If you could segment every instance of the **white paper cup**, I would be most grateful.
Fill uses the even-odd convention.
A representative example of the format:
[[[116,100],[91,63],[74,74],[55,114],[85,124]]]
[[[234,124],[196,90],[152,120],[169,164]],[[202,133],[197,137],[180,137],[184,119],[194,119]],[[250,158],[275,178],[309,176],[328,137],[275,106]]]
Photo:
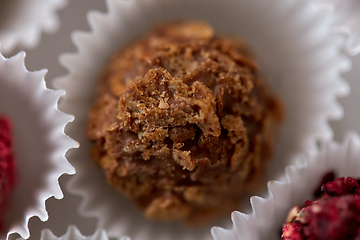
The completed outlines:
[[[4,226],[0,235],[1,239],[8,239],[11,234],[17,233],[24,238],[29,238],[28,220],[35,215],[43,221],[47,221],[48,216],[45,206],[45,201],[52,196],[60,200],[63,196],[57,179],[63,174],[74,174],[74,169],[65,158],[65,154],[69,148],[77,147],[77,143],[64,134],[64,127],[73,117],[61,112],[57,108],[58,98],[65,93],[59,90],[55,91],[46,88],[44,78],[46,71],[28,72],[24,64],[25,52],[20,53],[6,60],[0,52],[0,114],[8,117],[12,124],[14,143],[14,153],[16,164],[16,184],[10,195],[3,222]]]
[[[268,198],[252,197],[251,202],[253,213],[248,215],[238,212],[232,212],[233,229],[229,230],[225,230],[215,226],[212,231],[215,240],[231,239],[239,239],[256,240],[261,239],[276,240],[280,239],[279,231],[282,227],[287,215],[291,208],[297,205],[301,206],[307,200],[312,200],[314,191],[320,183],[324,175],[330,172],[334,172],[337,177],[347,177],[360,178],[360,138],[357,133],[353,132],[345,137],[343,142],[339,143],[332,141],[322,145],[321,150],[318,154],[305,154],[297,159],[295,164],[287,167],[284,176],[281,180],[268,182]]]
[[[59,106],[61,110],[75,116],[75,121],[67,126],[66,132],[81,144],[81,148],[70,152],[69,160],[77,170],[77,174],[70,180],[69,189],[72,193],[83,196],[83,201],[79,210],[82,216],[98,218],[98,227],[106,230],[110,237],[130,236],[134,239],[210,239],[210,225],[199,229],[190,229],[177,224],[152,222],[144,219],[141,213],[126,199],[109,187],[101,170],[94,166],[89,155],[90,142],[85,138],[85,129],[89,107],[92,101],[98,77],[109,59],[117,50],[138,37],[156,22],[168,19],[202,19],[207,21],[220,33],[236,34],[245,38],[253,48],[262,66],[264,74],[269,83],[284,101],[286,109],[286,119],[280,133],[275,156],[270,164],[264,187],[267,180],[275,178],[289,162],[291,158],[306,150],[317,152],[317,140],[331,140],[333,133],[327,121],[343,117],[342,107],[337,103],[337,97],[346,95],[349,91],[348,86],[341,77],[341,73],[350,69],[350,61],[339,52],[344,43],[342,37],[331,33],[332,15],[311,0],[258,0],[254,1],[244,0],[234,1],[196,0],[131,0],[127,1],[107,0],[108,13],[92,12],[88,14],[88,21],[91,28],[91,32],[75,32],[72,36],[78,52],[62,55],[60,59],[62,65],[69,71],[68,75],[56,79],[55,85],[66,90],[67,94]],[[222,226],[226,225],[221,219],[218,224]]]
[[[334,32],[337,33],[343,34],[347,36],[345,46],[347,52],[351,55],[355,55],[360,53],[360,2],[356,0],[345,0],[341,1],[335,0],[317,0],[332,11],[334,15]]]
[[[0,42],[2,46],[2,50],[3,54],[9,54],[15,47],[20,46],[26,48],[34,48],[40,41],[41,32],[53,32],[59,27],[59,20],[56,14],[57,10],[65,6],[67,0],[0,0]]]
[[[67,231],[64,235],[60,237],[56,237],[49,229],[45,229],[42,231],[40,240],[109,240],[106,231],[98,229],[92,236],[83,236],[78,229],[74,226],[69,226]],[[125,236],[118,239],[119,240],[131,240],[129,237]]]

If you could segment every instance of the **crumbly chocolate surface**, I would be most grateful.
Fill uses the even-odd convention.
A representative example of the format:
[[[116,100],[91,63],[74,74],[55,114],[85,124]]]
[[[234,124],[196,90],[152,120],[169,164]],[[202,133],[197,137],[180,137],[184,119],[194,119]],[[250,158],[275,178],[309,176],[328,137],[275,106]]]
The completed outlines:
[[[320,198],[314,201],[306,201],[302,208],[296,206],[290,211],[287,219],[282,231],[282,239],[287,240],[355,240],[360,238],[360,192],[359,181],[349,177],[346,178],[339,178],[323,184],[321,188],[322,194]]]
[[[204,22],[193,21],[162,24],[152,30],[143,38],[114,55],[102,76],[95,99],[89,114],[87,136],[93,143],[93,156],[96,162],[104,171],[110,184],[129,198],[134,200],[148,218],[159,220],[176,220],[188,222],[201,222],[219,214],[235,209],[241,196],[251,187],[272,153],[275,134],[282,117],[282,108],[279,101],[264,83],[259,75],[258,64],[251,54],[248,47],[242,40],[215,35],[213,29]]]

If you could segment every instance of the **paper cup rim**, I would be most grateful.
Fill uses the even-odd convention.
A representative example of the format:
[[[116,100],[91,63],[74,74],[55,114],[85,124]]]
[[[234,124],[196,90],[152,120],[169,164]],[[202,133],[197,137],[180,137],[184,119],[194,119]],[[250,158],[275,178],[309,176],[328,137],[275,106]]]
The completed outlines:
[[[322,142],[319,153],[305,153],[297,158],[294,163],[286,167],[284,175],[275,181],[269,181],[267,185],[268,189],[266,197],[253,196],[250,200],[252,209],[250,214],[234,211],[231,216],[233,224],[232,229],[224,229],[220,227],[213,227],[211,231],[215,240],[232,239],[237,239],[260,240],[268,232],[274,233],[281,229],[288,213],[292,207],[303,204],[307,200],[312,200],[314,191],[319,184],[323,176],[327,173],[334,172],[337,178],[342,177],[360,177],[360,171],[351,168],[358,168],[360,163],[356,158],[360,152],[360,137],[357,132],[352,131],[344,135],[343,142],[332,141]],[[283,222],[277,222],[276,226],[269,226],[270,224],[265,224],[265,221],[269,222],[274,222],[274,213],[281,213]],[[313,182],[311,187],[305,187],[312,180],[305,180],[312,173]],[[273,240],[277,239],[273,235],[269,235],[269,239]],[[282,199],[285,206],[279,207]],[[297,199],[294,198],[294,190],[299,192],[295,194]],[[292,204],[286,202],[290,197]],[[304,185],[300,188],[298,185]],[[281,239],[279,234],[278,239]]]
[[[8,116],[13,124],[15,146],[15,160],[17,163],[17,181],[11,195],[11,202],[26,202],[21,213],[24,215],[16,217],[17,221],[8,223],[6,222],[7,227],[6,239],[16,232],[25,239],[30,236],[28,225],[29,219],[35,216],[38,217],[43,221],[47,221],[48,217],[45,205],[45,201],[51,197],[61,199],[63,194],[58,181],[59,177],[64,174],[75,174],[74,168],[68,162],[65,157],[66,152],[71,148],[78,147],[77,143],[64,133],[65,126],[68,122],[72,121],[73,117],[58,110],[57,105],[59,98],[66,93],[62,90],[52,90],[47,88],[45,84],[45,79],[46,69],[32,72],[28,71],[25,66],[25,59],[26,53],[22,51],[10,58],[6,58],[0,53],[0,79],[3,83],[5,87],[3,91],[10,91],[13,102],[7,102],[8,108],[1,105],[0,112]],[[41,188],[34,187],[37,192],[23,193],[24,187],[30,189],[32,179],[31,176],[21,174],[27,171],[31,172],[30,169],[23,169],[30,164],[36,166],[34,163],[24,162],[30,159],[33,161],[41,159],[32,159],[32,157],[23,157],[28,153],[18,152],[24,149],[22,145],[31,143],[20,132],[21,121],[28,121],[32,124],[32,118],[39,120],[38,124],[45,123],[44,130],[46,132],[39,135],[46,136],[47,146],[54,147],[44,152],[45,156],[41,157],[52,164],[47,173],[38,173],[43,179],[39,182],[42,184]],[[8,211],[9,212],[20,207],[10,203]],[[22,119],[14,118],[15,112],[20,113]],[[3,92],[1,99],[9,100],[8,96]],[[26,115],[28,113],[34,113],[34,117]],[[25,193],[27,201],[22,201]],[[22,200],[15,197],[22,196]],[[23,105],[17,105],[20,101]],[[8,110],[11,108],[20,110]],[[30,179],[23,179],[30,176]],[[33,129],[38,129],[35,125]],[[20,135],[24,139],[19,139]],[[33,157],[40,156],[38,154]]]
[[[101,229],[97,229],[93,235],[89,236],[84,236],[75,225],[70,225],[67,230],[65,234],[60,237],[55,236],[50,229],[43,229],[41,233],[41,237],[40,240],[109,240],[109,239],[105,230]],[[131,239],[127,237],[123,237],[121,238],[117,240],[131,240]]]
[[[69,124],[68,134],[72,136],[74,129],[70,130],[70,126],[75,127],[78,119],[80,122],[84,115],[77,115],[76,107],[72,106],[76,101],[81,101],[80,96],[75,94],[77,87],[81,86],[82,80],[86,75],[83,69],[87,66],[91,66],[91,58],[98,57],[100,58],[99,62],[103,63],[103,59],[105,54],[101,53],[101,46],[105,46],[108,44],[105,39],[113,34],[108,28],[114,28],[114,23],[110,21],[121,15],[116,13],[121,8],[125,11],[135,11],[134,8],[139,6],[137,1],[127,1],[122,2],[111,0],[106,0],[107,12],[89,11],[87,18],[91,30],[87,32],[74,31],[72,35],[73,42],[77,49],[75,53],[61,55],[59,59],[61,65],[65,67],[70,73],[54,80],[54,85],[67,90],[67,94],[60,105],[60,109],[75,115],[75,119],[74,123]],[[348,84],[341,78],[340,74],[347,71],[351,68],[351,63],[348,58],[341,54],[340,50],[343,44],[338,38],[330,34],[330,30],[326,35],[337,39],[326,44],[333,44],[329,48],[333,54],[335,70],[331,76],[332,80],[332,85],[331,89],[326,89],[325,97],[320,102],[326,106],[324,112],[317,115],[311,120],[314,122],[313,128],[313,132],[307,136],[302,150],[309,148],[314,152],[318,150],[316,145],[318,140],[329,140],[334,136],[331,128],[328,123],[329,120],[340,119],[343,115],[343,111],[341,106],[337,101],[338,97],[347,95],[349,92]],[[98,219],[98,226],[104,228],[105,220],[106,216],[98,217],[96,213],[97,209],[101,211],[102,207],[97,206],[91,199],[91,191],[94,191],[95,185],[91,190],[89,185],[85,187],[84,179],[81,182],[82,174],[81,163],[79,163],[77,174],[71,178],[67,187],[72,194],[81,195],[83,199],[79,209],[80,214],[86,217],[97,217]],[[140,3],[151,5],[154,1],[148,0],[144,0]],[[297,0],[298,5],[303,4],[311,5],[313,1],[306,1],[306,3],[301,3]],[[105,228],[110,236],[117,236],[113,232]],[[77,155],[78,160],[83,160],[84,156]],[[90,101],[87,95],[83,101]],[[88,39],[95,38],[93,42]],[[281,4],[281,0],[276,1]],[[118,27],[122,27],[121,22]],[[109,56],[104,59],[110,59]],[[85,145],[79,140],[83,146]]]
[[[58,16],[56,12],[60,9],[64,8],[67,4],[68,0],[43,0],[46,1],[46,5],[42,4],[42,8],[30,7],[29,6],[19,7],[18,12],[23,11],[22,9],[27,9],[28,19],[24,20],[21,24],[15,24],[15,26],[9,26],[9,23],[6,28],[4,26],[0,31],[0,41],[2,44],[2,54],[9,54],[17,47],[28,49],[32,49],[36,47],[40,42],[42,33],[53,33],[59,29],[60,23]],[[22,1],[17,1],[17,4],[23,4]],[[10,24],[11,23],[15,22],[9,20]],[[39,16],[43,16],[40,19]]]
[[[348,0],[344,2],[340,2],[335,0],[316,0],[319,2],[325,7],[331,10],[335,17],[334,22],[334,27],[333,29],[334,33],[343,35],[346,37],[344,46],[346,53],[350,55],[350,56],[354,56],[360,53],[360,18],[359,14],[360,8],[360,2],[353,0]]]

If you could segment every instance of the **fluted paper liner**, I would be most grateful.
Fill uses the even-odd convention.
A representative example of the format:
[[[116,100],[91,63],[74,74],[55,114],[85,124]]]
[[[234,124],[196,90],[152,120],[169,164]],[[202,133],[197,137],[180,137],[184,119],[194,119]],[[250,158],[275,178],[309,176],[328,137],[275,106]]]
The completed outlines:
[[[336,177],[347,177],[360,178],[360,138],[357,133],[353,132],[345,137],[342,143],[333,142],[324,143],[321,148],[320,152],[316,154],[305,154],[297,158],[294,164],[286,167],[285,175],[281,180],[268,182],[268,197],[264,198],[258,197],[252,197],[251,202],[253,213],[248,215],[238,212],[233,212],[231,217],[234,227],[230,230],[225,230],[216,226],[211,230],[215,240],[221,240],[226,239],[231,240],[235,239],[258,240],[266,239],[269,240],[280,240],[280,231],[288,213],[292,207],[303,204],[306,200],[313,200],[313,193],[320,183],[324,175],[332,171],[335,173]]]
[[[334,15],[334,24],[333,22],[334,27],[333,31],[344,35],[347,37],[345,44],[346,51],[351,55],[355,55],[360,53],[360,2],[356,0],[345,0],[341,1],[335,0],[317,0],[332,11]]]
[[[68,0],[0,0],[0,42],[2,45],[2,50],[3,54],[8,54],[18,46],[24,47],[27,49],[35,47],[40,41],[41,32],[54,32],[59,26],[59,20],[56,11],[61,8],[64,7]]]
[[[98,229],[93,235],[89,236],[83,236],[78,229],[74,226],[69,226],[67,231],[64,235],[60,237],[56,237],[49,229],[44,229],[42,232],[40,240],[109,240],[106,231]],[[125,236],[118,239],[119,240],[131,240],[129,237]]]
[[[74,169],[65,158],[65,154],[69,148],[77,147],[76,143],[64,134],[64,126],[74,118],[57,110],[57,104],[59,97],[63,95],[64,91],[46,89],[44,78],[46,71],[28,72],[24,64],[25,52],[20,53],[8,59],[3,57],[0,52],[0,114],[6,115],[12,123],[14,143],[14,154],[16,162],[16,183],[8,201],[3,222],[3,228],[0,234],[0,239],[7,239],[12,233],[17,233],[24,238],[29,238],[28,220],[35,215],[45,222],[49,218],[45,206],[45,201],[52,196],[60,200],[63,196],[57,179],[64,173],[74,174]]]
[[[104,228],[111,237],[130,236],[134,239],[211,239],[210,225],[196,229],[188,228],[176,223],[164,223],[154,222],[144,219],[141,213],[126,199],[109,187],[102,172],[93,164],[89,155],[90,142],[84,137],[88,110],[92,100],[99,75],[112,54],[143,33],[156,22],[168,19],[202,19],[207,21],[220,33],[240,35],[250,43],[262,66],[264,75],[269,83],[284,101],[286,109],[286,119],[280,131],[276,152],[263,183],[276,177],[289,162],[291,158],[306,150],[317,152],[317,140],[331,140],[333,133],[327,121],[342,118],[343,111],[336,98],[348,94],[348,86],[340,76],[342,72],[347,71],[350,67],[350,61],[339,52],[344,43],[343,38],[332,34],[330,25],[332,14],[310,0],[299,0],[295,1],[281,0],[232,1],[198,0],[130,0],[126,1],[106,0],[108,12],[91,11],[87,16],[91,32],[74,32],[72,38],[77,49],[76,53],[61,55],[60,63],[69,71],[68,75],[56,79],[55,85],[66,90],[67,94],[59,106],[61,110],[75,116],[75,120],[67,126],[66,131],[69,135],[81,144],[80,149],[73,150],[69,155],[69,160],[77,170],[77,174],[70,180],[69,189],[73,194],[84,196],[79,211],[84,217],[96,217],[98,221],[97,228]],[[218,220],[217,225],[226,226],[225,220]]]

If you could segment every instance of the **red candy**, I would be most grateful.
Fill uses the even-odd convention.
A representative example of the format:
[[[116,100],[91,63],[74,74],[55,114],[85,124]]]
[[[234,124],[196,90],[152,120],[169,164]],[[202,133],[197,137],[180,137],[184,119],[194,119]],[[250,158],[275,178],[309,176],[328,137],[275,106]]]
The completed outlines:
[[[329,196],[340,196],[348,194],[360,195],[360,191],[359,186],[356,180],[350,177],[345,178],[347,179],[341,178],[339,178],[331,182],[329,182],[325,184],[321,187],[323,192],[324,192]]]
[[[11,127],[9,121],[4,117],[0,116],[0,203],[2,203],[4,199],[9,193],[14,184],[15,180],[14,172],[15,168],[15,164],[12,149],[12,144]]]
[[[323,193],[321,198],[315,201],[306,201],[302,209],[295,213],[293,209],[288,219],[294,219],[284,225],[282,232],[282,239],[287,240],[351,240],[360,239],[360,188],[358,182],[354,179],[350,177],[345,178],[339,178],[322,185],[321,189]],[[297,217],[291,217],[295,214]]]

